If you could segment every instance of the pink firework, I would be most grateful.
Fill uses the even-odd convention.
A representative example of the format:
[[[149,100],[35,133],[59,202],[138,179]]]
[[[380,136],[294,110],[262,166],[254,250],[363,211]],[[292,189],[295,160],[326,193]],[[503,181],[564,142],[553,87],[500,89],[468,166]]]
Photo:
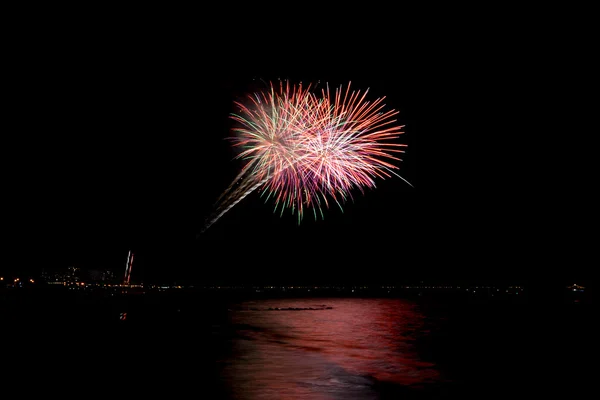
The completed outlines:
[[[237,103],[241,111],[231,117],[241,125],[235,130],[234,145],[241,148],[239,157],[248,161],[236,179],[219,199],[217,210],[205,226],[205,230],[243,198],[258,188],[262,188],[262,194],[275,200],[275,211],[279,206],[282,212],[286,208],[296,212],[299,224],[306,210],[312,208],[316,219],[318,210],[323,217],[323,208],[327,208],[331,199],[341,207],[341,203],[351,196],[351,191],[356,188],[363,191],[365,187],[375,188],[375,179],[398,176],[396,162],[406,146],[397,142],[404,126],[396,124],[394,117],[399,113],[394,110],[385,110],[384,97],[368,102],[367,97],[368,92],[350,91],[350,83],[344,91],[342,87],[336,89],[332,97],[328,86],[318,94],[310,91],[310,86],[306,88],[281,82],[277,91],[272,83],[269,91],[249,97],[249,105]]]

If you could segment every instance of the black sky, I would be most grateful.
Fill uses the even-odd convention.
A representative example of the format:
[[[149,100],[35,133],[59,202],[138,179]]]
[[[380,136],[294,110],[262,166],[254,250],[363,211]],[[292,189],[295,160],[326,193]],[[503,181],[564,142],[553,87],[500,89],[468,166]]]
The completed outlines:
[[[10,221],[5,230],[9,239],[3,268],[11,272],[65,266],[124,268],[128,250],[136,251],[137,261],[132,277],[148,281],[221,280],[239,282],[297,280],[386,282],[401,279],[541,279],[553,268],[566,279],[587,277],[578,250],[587,244],[565,233],[571,225],[567,217],[552,217],[539,190],[548,190],[534,170],[523,168],[529,155],[522,149],[534,141],[529,135],[536,129],[527,107],[536,87],[527,67],[514,64],[517,56],[499,61],[492,55],[473,56],[448,49],[440,53],[410,51],[382,53],[380,62],[288,63],[282,60],[259,65],[210,53],[198,58],[141,53],[129,47],[114,49],[74,44],[59,48],[42,45],[22,61],[13,61],[15,90],[11,103],[16,119],[5,148]],[[324,221],[307,220],[300,228],[288,212],[281,219],[256,195],[248,196],[197,240],[196,236],[218,195],[229,185],[241,166],[224,138],[229,135],[233,102],[268,81],[280,78],[298,82],[328,82],[333,86],[350,82],[358,89],[370,88],[373,97],[386,96],[388,107],[399,110],[399,123],[406,125],[403,141],[409,145],[399,171],[415,188],[396,178],[384,181],[346,205],[343,214],[337,209],[328,210]],[[560,238],[549,232],[561,223]]]

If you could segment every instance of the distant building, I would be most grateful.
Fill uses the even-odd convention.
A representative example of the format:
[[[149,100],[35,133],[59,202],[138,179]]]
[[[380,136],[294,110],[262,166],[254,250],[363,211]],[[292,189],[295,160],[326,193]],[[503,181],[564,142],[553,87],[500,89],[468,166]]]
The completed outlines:
[[[114,273],[112,271],[104,269],[93,269],[88,271],[89,280],[94,281],[92,282],[112,283],[116,282],[116,278]]]
[[[81,269],[77,267],[71,266],[66,268],[60,268],[48,270],[44,270],[42,273],[42,279],[47,282],[78,282],[82,280]]]

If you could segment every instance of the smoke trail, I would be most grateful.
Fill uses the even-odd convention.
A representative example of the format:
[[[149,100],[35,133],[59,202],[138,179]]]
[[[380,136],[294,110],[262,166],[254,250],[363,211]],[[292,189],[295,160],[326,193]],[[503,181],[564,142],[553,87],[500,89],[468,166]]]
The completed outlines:
[[[220,212],[214,217],[207,222],[204,227],[200,232],[203,233],[227,212],[247,196],[255,190],[260,186],[267,182],[269,178],[267,177],[253,186],[242,194],[238,196],[237,191],[227,198],[227,200],[233,200],[233,202],[227,206],[226,206],[224,210]],[[227,202],[225,202],[218,208],[223,208]]]

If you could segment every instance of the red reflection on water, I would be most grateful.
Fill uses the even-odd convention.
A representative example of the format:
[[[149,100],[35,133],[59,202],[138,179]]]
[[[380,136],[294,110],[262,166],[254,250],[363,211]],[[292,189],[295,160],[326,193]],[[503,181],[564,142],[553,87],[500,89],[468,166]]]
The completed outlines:
[[[236,389],[244,392],[244,399],[270,395],[283,398],[300,398],[307,395],[314,397],[316,393],[326,398],[344,393],[351,393],[359,397],[368,393],[375,381],[382,381],[413,386],[440,380],[439,374],[432,364],[421,360],[415,348],[415,340],[426,333],[424,317],[411,302],[400,300],[378,299],[313,299],[309,300],[266,300],[244,305],[247,310],[257,308],[264,311],[238,311],[232,313],[232,322],[242,327],[242,338],[234,341],[235,359],[229,360],[225,370],[225,376]],[[333,306],[332,310],[300,311],[265,311],[266,308],[313,307],[319,305]]]

